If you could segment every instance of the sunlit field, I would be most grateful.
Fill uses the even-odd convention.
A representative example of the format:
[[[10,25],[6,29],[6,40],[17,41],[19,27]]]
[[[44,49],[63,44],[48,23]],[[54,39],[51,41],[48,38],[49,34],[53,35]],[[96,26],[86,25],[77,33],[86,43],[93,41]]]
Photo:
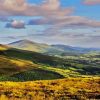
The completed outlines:
[[[95,99],[99,99],[100,97],[100,78],[98,77],[92,77],[90,78],[69,78],[57,80],[51,80],[53,81],[48,80],[42,81],[37,81],[21,82],[0,82],[0,96],[1,94],[0,100],[73,100],[71,99],[80,100]]]

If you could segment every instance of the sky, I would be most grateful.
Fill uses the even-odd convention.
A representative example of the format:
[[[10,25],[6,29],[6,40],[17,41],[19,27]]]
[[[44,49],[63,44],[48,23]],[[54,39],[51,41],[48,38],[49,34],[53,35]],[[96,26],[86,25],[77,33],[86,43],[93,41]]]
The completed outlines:
[[[36,42],[40,43],[53,44],[61,44],[68,45],[76,47],[85,47],[89,48],[91,47],[96,48],[100,48],[100,0],[0,0],[0,43],[2,44],[6,44],[20,40],[27,39]]]

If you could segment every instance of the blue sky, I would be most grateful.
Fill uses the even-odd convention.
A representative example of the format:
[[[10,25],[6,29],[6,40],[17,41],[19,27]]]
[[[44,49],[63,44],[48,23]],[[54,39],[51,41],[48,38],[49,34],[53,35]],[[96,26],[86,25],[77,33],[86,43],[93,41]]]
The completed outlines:
[[[4,0],[2,3],[2,0],[0,0],[0,43],[6,44],[9,43],[19,40],[24,39],[28,39],[32,41],[43,43],[54,44],[62,44],[74,46],[87,47],[93,47],[100,48],[100,12],[99,14],[100,8],[100,1],[98,0],[94,1],[96,0],[27,0],[27,2],[24,0],[12,0]],[[5,9],[6,7],[6,11]]]
[[[97,4],[93,6],[82,5],[82,0],[60,0],[62,8],[63,7],[74,7],[75,9],[75,11],[73,15],[83,16],[98,20],[100,20],[100,11],[99,13],[100,9],[100,5],[98,4]],[[40,0],[30,0],[27,2],[32,3],[34,3],[39,4],[44,1]]]

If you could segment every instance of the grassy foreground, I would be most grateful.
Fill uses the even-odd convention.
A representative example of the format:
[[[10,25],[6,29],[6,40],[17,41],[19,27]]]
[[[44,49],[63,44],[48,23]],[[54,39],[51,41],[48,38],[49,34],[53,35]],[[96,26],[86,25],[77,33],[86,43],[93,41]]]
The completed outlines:
[[[37,81],[21,82],[0,82],[0,100],[70,100],[74,99],[75,100],[79,100],[96,99],[100,99],[100,77],[92,77],[88,78],[89,77],[85,78],[70,78],[54,80]]]

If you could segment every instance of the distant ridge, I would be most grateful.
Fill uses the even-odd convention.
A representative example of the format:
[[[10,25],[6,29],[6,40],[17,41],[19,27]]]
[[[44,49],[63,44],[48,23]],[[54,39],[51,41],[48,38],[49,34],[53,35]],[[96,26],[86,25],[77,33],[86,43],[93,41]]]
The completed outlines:
[[[13,42],[9,44],[8,45],[12,47],[24,50],[32,51],[46,54],[51,55],[58,55],[62,56],[63,54],[63,56],[70,55],[76,55],[79,54],[77,55],[81,54],[93,52],[100,52],[100,48],[87,48],[77,47],[73,47],[71,46],[58,44],[54,45],[50,45],[41,43],[37,43],[29,40],[23,39],[25,40],[21,40]]]
[[[95,51],[99,51],[100,53],[100,48],[88,48],[78,47],[74,47],[66,45],[62,45],[58,44],[56,45],[51,45],[54,47],[58,49],[60,48],[61,49],[65,51],[68,50],[73,52],[86,53]]]

